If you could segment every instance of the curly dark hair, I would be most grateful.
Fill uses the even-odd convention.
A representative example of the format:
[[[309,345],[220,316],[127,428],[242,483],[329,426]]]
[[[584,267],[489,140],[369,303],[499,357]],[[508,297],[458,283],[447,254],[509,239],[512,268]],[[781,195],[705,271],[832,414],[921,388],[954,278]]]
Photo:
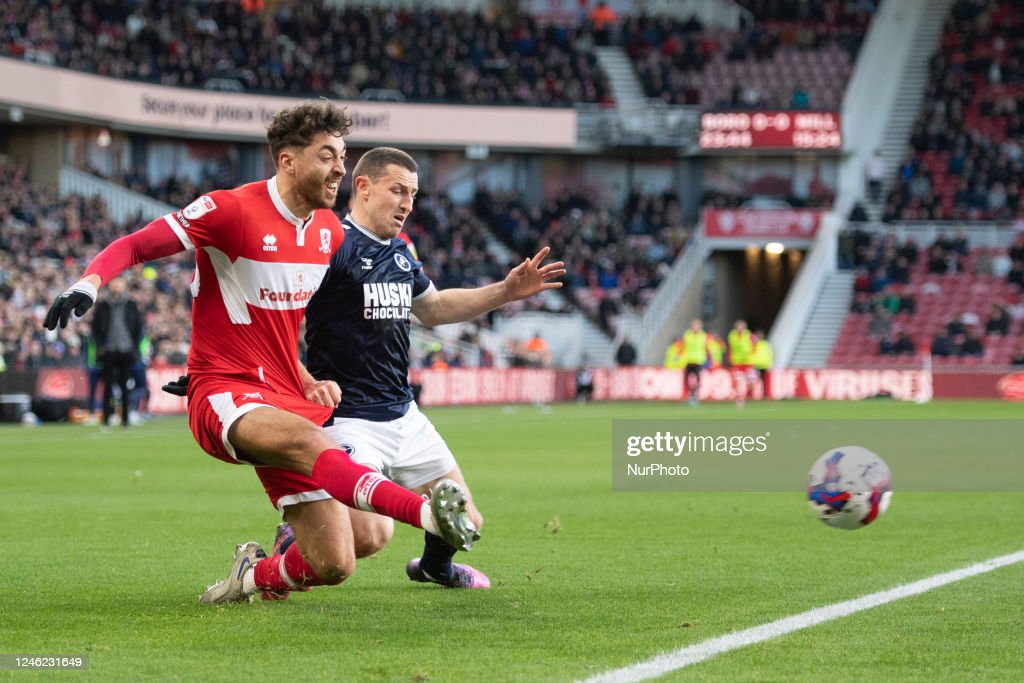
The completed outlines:
[[[343,108],[338,107],[325,99],[305,101],[295,106],[278,111],[268,127],[267,137],[271,154],[276,166],[280,152],[289,147],[301,148],[310,144],[315,136],[323,132],[338,136],[350,134],[353,121]]]

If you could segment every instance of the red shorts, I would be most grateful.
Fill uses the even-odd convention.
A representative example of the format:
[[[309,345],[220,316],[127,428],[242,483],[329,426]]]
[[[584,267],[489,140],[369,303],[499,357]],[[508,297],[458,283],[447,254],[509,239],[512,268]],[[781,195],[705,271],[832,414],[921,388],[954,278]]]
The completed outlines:
[[[197,442],[203,450],[212,456],[232,464],[248,464],[244,451],[239,453],[228,440],[228,430],[241,416],[256,408],[271,407],[287,411],[305,418],[318,425],[324,424],[331,417],[332,409],[306,400],[302,397],[273,391],[266,384],[214,377],[192,377],[189,384],[188,401],[189,426]],[[256,471],[273,505],[280,509],[289,504],[325,499],[331,497],[311,479],[296,472],[274,467],[256,466]]]

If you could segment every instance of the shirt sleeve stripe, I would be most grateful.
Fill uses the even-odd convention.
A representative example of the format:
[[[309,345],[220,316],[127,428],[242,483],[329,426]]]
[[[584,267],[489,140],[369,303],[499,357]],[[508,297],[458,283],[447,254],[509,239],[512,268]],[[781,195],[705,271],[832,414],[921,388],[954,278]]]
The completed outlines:
[[[168,214],[164,216],[165,223],[166,222],[179,239],[187,251],[195,251],[195,246],[185,231],[175,218],[173,214]]]
[[[413,296],[413,300],[416,300],[425,296],[431,292],[436,289],[434,285],[431,281],[428,287],[424,291],[417,295]]]

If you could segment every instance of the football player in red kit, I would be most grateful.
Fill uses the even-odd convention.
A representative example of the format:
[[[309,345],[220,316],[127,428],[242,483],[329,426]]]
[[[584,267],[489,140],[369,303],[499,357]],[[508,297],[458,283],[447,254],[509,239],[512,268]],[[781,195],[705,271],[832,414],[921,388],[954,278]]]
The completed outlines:
[[[332,514],[332,533],[340,540],[306,556],[299,550],[321,520],[304,514],[303,497],[311,491],[335,504],[380,513],[437,535],[453,546],[468,549],[479,536],[466,511],[466,496],[455,482],[443,479],[433,490],[429,503],[368,467],[356,464],[322,430],[342,396],[335,381],[316,381],[297,360],[299,326],[307,304],[320,285],[333,253],[345,238],[341,223],[332,212],[345,171],[345,135],[351,130],[351,119],[344,111],[324,100],[305,103],[277,112],[266,133],[278,173],[271,179],[203,195],[188,206],[108,245],[89,265],[82,279],[57,298],[44,320],[48,329],[66,325],[70,314],[83,315],[96,300],[98,288],[132,265],[186,251],[195,251],[197,269],[191,286],[193,301],[188,397],[189,427],[205,452],[227,462],[254,465],[273,505],[286,496],[298,497],[283,512],[297,539],[284,555],[267,562],[263,550],[254,542],[238,545],[229,577],[213,585],[199,599],[206,604],[248,600],[258,590],[285,590],[340,582],[354,571],[355,557],[348,514]]]

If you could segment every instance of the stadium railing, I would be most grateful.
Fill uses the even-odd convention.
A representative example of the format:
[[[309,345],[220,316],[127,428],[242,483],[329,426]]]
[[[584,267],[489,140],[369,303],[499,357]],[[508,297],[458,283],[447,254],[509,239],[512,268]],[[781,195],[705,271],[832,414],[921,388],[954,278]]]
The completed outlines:
[[[642,340],[643,347],[638,349],[640,358],[645,363],[660,364],[666,347],[678,330],[678,309],[687,302],[686,292],[693,286],[702,286],[693,280],[700,272],[710,252],[703,236],[704,229],[701,223],[694,231],[690,240],[679,257],[674,261],[667,275],[639,319],[623,318],[613,349],[625,337],[635,340]]]
[[[87,197],[100,196],[108,206],[111,217],[118,223],[124,223],[139,218],[146,221],[174,212],[179,208],[150,198],[126,188],[75,168],[64,166],[60,172],[59,185],[61,196],[75,194]]]

